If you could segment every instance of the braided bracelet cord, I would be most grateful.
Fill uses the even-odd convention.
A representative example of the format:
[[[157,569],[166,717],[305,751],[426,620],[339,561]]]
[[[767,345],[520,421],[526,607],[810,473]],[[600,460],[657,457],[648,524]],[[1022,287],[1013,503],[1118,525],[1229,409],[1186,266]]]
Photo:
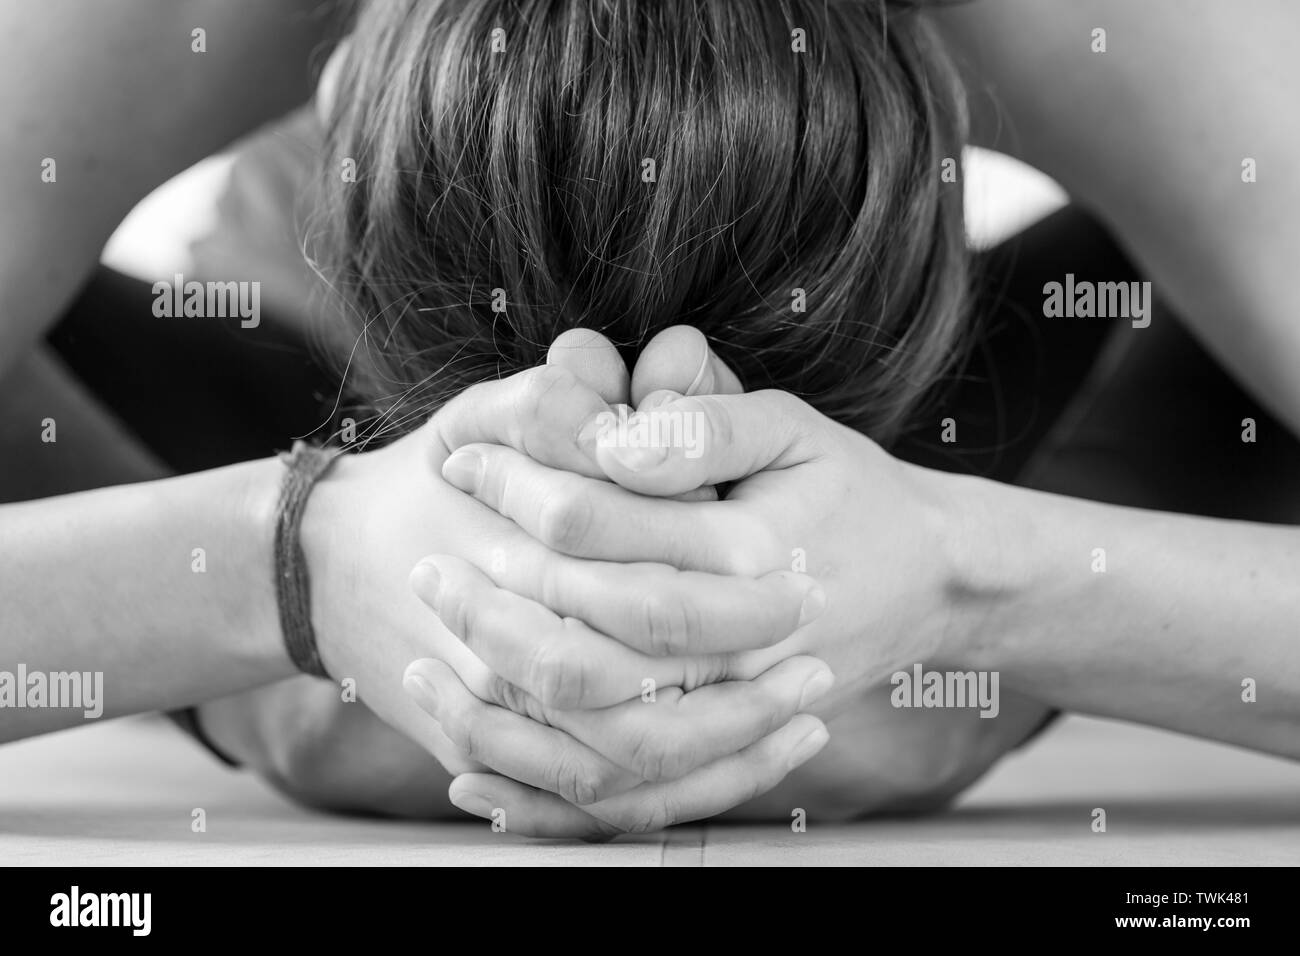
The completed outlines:
[[[300,526],[311,489],[339,455],[340,451],[320,448],[297,440],[290,451],[279,456],[286,469],[277,505],[274,547],[274,567],[277,603],[282,634],[289,657],[298,669],[314,676],[329,677],[320,657],[311,620],[310,585],[306,560],[300,541]]]

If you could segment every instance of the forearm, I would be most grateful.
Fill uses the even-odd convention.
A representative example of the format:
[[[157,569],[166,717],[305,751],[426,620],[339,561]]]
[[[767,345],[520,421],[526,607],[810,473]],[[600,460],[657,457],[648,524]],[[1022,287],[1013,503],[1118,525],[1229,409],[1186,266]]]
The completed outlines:
[[[966,516],[958,565],[963,584],[951,636],[951,656],[964,666],[1000,672],[1001,684],[1062,708],[1147,723],[1300,758],[1300,529],[1193,517],[1104,505],[977,480],[943,477]],[[1248,699],[1246,679],[1255,682],[1256,700]]]
[[[9,692],[23,697],[24,706],[2,696],[6,688],[0,683],[0,741],[80,724],[87,710],[101,708],[104,717],[183,705],[294,674],[279,637],[272,576],[272,519],[280,465],[272,459],[193,475],[0,507],[0,682],[11,674]],[[45,706],[33,706],[32,676],[64,672],[102,676],[102,699],[92,707],[58,707],[47,689]],[[15,686],[20,666],[28,676],[29,687]]]

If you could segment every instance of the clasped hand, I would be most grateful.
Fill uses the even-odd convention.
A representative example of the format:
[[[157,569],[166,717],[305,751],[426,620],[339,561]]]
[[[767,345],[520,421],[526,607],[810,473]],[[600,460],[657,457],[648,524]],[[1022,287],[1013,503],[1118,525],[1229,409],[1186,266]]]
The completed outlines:
[[[405,671],[404,687],[456,750],[452,759],[432,748],[458,777],[450,792],[456,805],[521,833],[595,835],[654,829],[719,813],[767,791],[826,744],[823,720],[897,667],[938,654],[947,629],[944,503],[918,473],[790,395],[775,391],[746,395],[697,332],[675,328],[646,347],[630,383],[614,348],[592,332],[570,332],[553,346],[547,367],[467,390],[429,423],[441,476],[474,510],[471,535],[448,536],[450,545],[420,559],[409,581],[447,631]],[[619,418],[612,406],[633,401],[639,414]],[[712,487],[735,482],[721,501]],[[671,434],[693,436],[691,442],[661,440]]]

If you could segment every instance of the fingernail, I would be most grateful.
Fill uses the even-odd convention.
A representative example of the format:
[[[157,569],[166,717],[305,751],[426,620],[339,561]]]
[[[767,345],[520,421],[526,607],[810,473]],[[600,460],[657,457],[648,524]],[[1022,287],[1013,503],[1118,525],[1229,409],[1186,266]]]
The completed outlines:
[[[801,606],[800,616],[798,626],[802,627],[816,619],[823,613],[826,607],[826,596],[824,590],[819,585],[815,585],[806,595]]]
[[[422,561],[412,570],[409,580],[413,589],[422,600],[436,611],[440,600],[440,588],[441,578],[440,573],[436,565],[429,561]]]
[[[701,365],[691,384],[686,390],[685,395],[692,396],[703,394],[711,394],[714,387],[714,380],[712,364],[710,360],[710,349],[706,343]]]
[[[829,735],[824,726],[820,726],[815,730],[806,736],[793,749],[788,760],[787,770],[792,771],[806,762],[819,752],[829,739]]]
[[[798,707],[800,711],[807,709],[810,705],[825,695],[830,689],[834,682],[834,676],[829,669],[824,667],[819,669],[804,683]]]
[[[678,400],[683,397],[680,393],[667,389],[662,389],[653,392],[646,396],[638,407],[638,411],[645,412],[654,410]]]
[[[408,674],[403,681],[403,689],[427,712],[434,716],[437,716],[438,700],[437,690],[425,677],[416,674]]]
[[[662,464],[667,458],[669,449],[666,444],[651,446],[637,447],[616,446],[610,450],[618,462],[626,469],[633,472],[640,472],[649,470]]]
[[[489,795],[470,790],[458,790],[451,797],[453,803],[461,809],[476,816],[491,819],[495,808],[493,799]]]
[[[449,483],[460,490],[470,493],[476,492],[481,484],[484,464],[482,456],[474,452],[462,449],[452,454],[442,465],[442,476]]]

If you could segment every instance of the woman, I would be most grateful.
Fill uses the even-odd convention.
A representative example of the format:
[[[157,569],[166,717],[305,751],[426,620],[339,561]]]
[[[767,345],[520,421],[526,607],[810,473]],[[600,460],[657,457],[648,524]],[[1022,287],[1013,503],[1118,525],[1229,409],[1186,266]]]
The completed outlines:
[[[362,340],[363,391],[382,401],[386,424],[415,422],[460,384],[539,361],[549,337],[567,326],[595,324],[621,344],[638,345],[683,317],[705,329],[748,389],[775,386],[805,394],[819,408],[877,438],[888,439],[952,356],[964,289],[956,192],[938,173],[959,146],[959,103],[939,51],[915,14],[845,4],[818,11],[765,7],[733,20],[717,5],[659,5],[660,13],[616,5],[605,24],[584,7],[516,22],[494,4],[446,4],[369,11],[352,40],[335,140],[362,175],[343,190],[333,224],[353,231],[335,268],[362,320],[384,330]],[[423,553],[448,551],[447,540],[411,540],[422,516],[431,527],[465,506],[435,480],[419,475],[420,451],[406,438],[326,477],[313,496],[321,538],[304,540],[314,579],[395,582]],[[410,597],[393,590],[354,612],[350,600],[312,603],[328,670],[354,676],[374,709],[412,735],[429,733],[414,705],[377,696],[393,683],[392,647],[359,647],[342,637],[349,621],[382,634],[420,631]],[[190,650],[200,657],[153,674],[168,696],[132,700],[135,706],[189,701],[283,675],[283,659],[267,659],[264,639],[227,657],[210,651],[233,625],[264,636],[275,613],[263,599],[234,619],[220,600],[199,618],[211,629]],[[847,648],[844,592],[828,594],[828,621],[799,631],[852,673],[837,704],[840,713],[869,713],[880,660],[863,669]],[[206,523],[192,496],[228,499],[240,487],[265,489],[268,482],[249,467],[223,475],[163,483],[163,504],[196,518],[188,537],[222,536],[224,522]],[[783,718],[805,705],[801,690],[820,670],[789,652],[772,670],[739,669],[730,675],[781,681]],[[1273,662],[1293,594],[1280,584],[1269,587],[1253,661]],[[1043,707],[1009,707],[989,750],[951,779],[967,778],[1040,721]],[[552,801],[511,814],[512,828],[544,832],[596,825]],[[1242,552],[1282,567],[1296,545],[1288,533],[1249,529],[1235,533]],[[611,477],[649,494],[666,489],[630,479],[607,460],[555,457],[522,443],[545,463]],[[453,426],[431,429],[443,444],[518,437],[508,425],[461,424],[451,405]],[[803,411],[781,405],[750,432],[820,429]],[[380,561],[354,562],[362,529],[383,541],[410,541]],[[201,610],[212,592],[173,572],[156,575]],[[17,530],[47,526],[54,503],[8,512]],[[1061,611],[1061,603],[1016,601],[1032,630]],[[898,581],[889,591],[924,608],[942,608],[941,589],[919,592]],[[1228,736],[1275,750],[1274,737],[1248,718]],[[1078,688],[1049,684],[1052,704],[1099,706]],[[1049,515],[1055,505],[1012,495],[1007,510]],[[467,510],[459,547],[484,534],[481,511]],[[809,595],[808,586],[780,579],[773,606]],[[270,572],[218,582],[254,594]],[[941,582],[933,560],[914,553],[918,580]],[[94,528],[96,507],[71,506],[69,521]],[[793,60],[799,29],[811,36],[812,62]],[[1164,710],[1137,707],[1123,715],[1178,724]],[[805,319],[789,320],[800,288],[815,307]],[[504,314],[475,291],[506,289]],[[437,667],[422,673],[445,693],[456,689]],[[891,628],[906,632],[912,617],[884,609]],[[1184,583],[1173,577],[1154,588],[1167,602]],[[882,476],[895,473],[879,458],[857,459]],[[403,510],[375,506],[386,495],[404,495]],[[799,737],[819,735],[816,724],[795,717]],[[752,740],[757,721],[733,732],[732,743]],[[32,610],[47,635],[63,622]],[[640,56],[639,88],[622,72]],[[118,493],[110,510],[143,506]],[[724,808],[676,801],[691,814]],[[610,827],[629,809],[621,805],[599,822]],[[343,557],[354,563],[336,577],[329,565]],[[800,534],[834,552],[811,526]],[[730,156],[753,157],[741,176]],[[988,501],[966,484],[958,498]],[[473,685],[472,663],[459,658],[463,676]],[[612,770],[587,766],[607,786]],[[418,638],[399,652],[422,657]],[[740,793],[774,779],[746,779]],[[657,80],[660,98],[641,95]],[[653,187],[630,196],[629,183]]]

